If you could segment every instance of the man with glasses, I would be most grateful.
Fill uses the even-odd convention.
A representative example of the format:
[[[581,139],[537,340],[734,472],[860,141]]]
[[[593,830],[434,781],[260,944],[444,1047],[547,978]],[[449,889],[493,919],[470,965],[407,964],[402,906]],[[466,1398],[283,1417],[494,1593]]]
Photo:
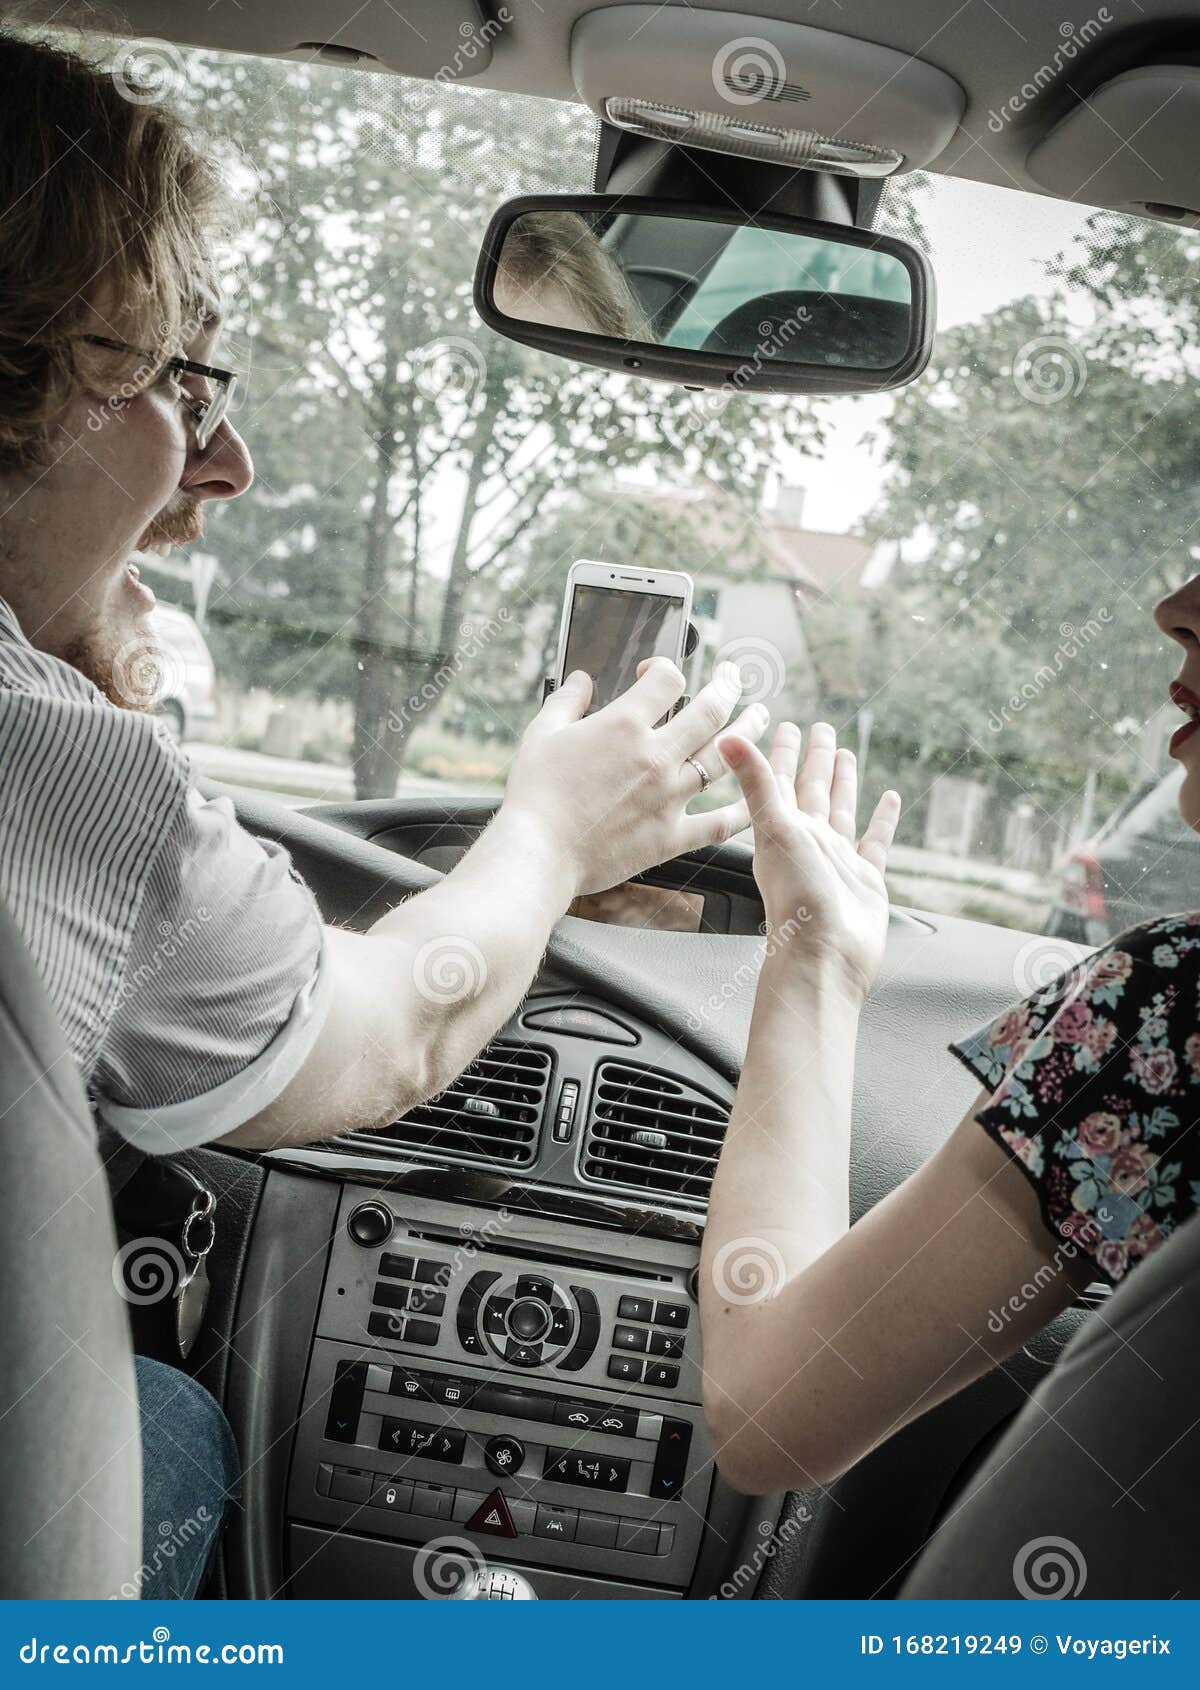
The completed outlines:
[[[228,212],[217,180],[174,116],[81,57],[0,31],[0,892],[36,964],[103,1129],[161,1158],[217,1140],[255,1148],[298,1144],[388,1123],[453,1080],[514,1010],[532,981],[554,923],[576,896],[599,892],[670,856],[727,838],[748,821],[742,804],[690,817],[685,805],[722,766],[714,742],[740,695],[736,673],[724,672],[668,722],[685,682],[672,663],[656,659],[623,699],[585,718],[592,682],[576,673],[547,702],[519,746],[497,818],[450,876],[358,933],[328,926],[284,850],[242,830],[227,799],[201,797],[184,759],[145,711],[146,617],[154,603],[134,558],[198,539],[207,506],[247,492],[251,458],[227,411],[235,377],[217,365],[213,237]],[[148,1558],[159,1522],[208,1521],[140,1592],[148,1596],[194,1594],[238,1472],[231,1434],[213,1399],[178,1370],[139,1363]],[[439,966],[448,953],[462,958],[467,986],[449,1002]],[[757,737],[767,718],[755,706],[737,725]]]

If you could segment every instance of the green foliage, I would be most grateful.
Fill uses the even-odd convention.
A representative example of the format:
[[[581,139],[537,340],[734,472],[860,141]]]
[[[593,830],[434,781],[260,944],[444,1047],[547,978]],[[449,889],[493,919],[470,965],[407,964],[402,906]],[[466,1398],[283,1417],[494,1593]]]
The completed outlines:
[[[1183,282],[1199,246],[1194,237],[1150,226],[1115,237],[1108,220],[1097,215],[1049,299],[1023,298],[941,336],[927,376],[899,396],[890,424],[889,483],[866,528],[873,538],[900,544],[901,561],[878,598],[862,646],[877,677],[873,706],[916,770],[973,773],[1001,792],[1031,796],[1047,820],[1077,796],[1088,768],[1099,771],[1101,798],[1111,800],[1155,771],[1142,760],[1138,732],[1162,701],[1171,663],[1149,613],[1155,601],[1193,572],[1200,498],[1190,426],[1194,397],[1188,371],[1200,343],[1195,291]]]
[[[734,402],[719,415],[699,410],[691,394],[561,363],[484,330],[470,304],[475,255],[488,217],[502,198],[538,186],[550,160],[558,186],[584,186],[590,171],[592,135],[573,107],[316,67],[193,56],[188,88],[200,120],[224,146],[238,142],[261,187],[242,244],[244,272],[231,326],[253,374],[240,418],[259,466],[256,494],[222,512],[213,537],[223,565],[210,602],[214,649],[221,672],[274,690],[354,699],[353,763],[359,795],[393,792],[416,716],[404,700],[423,697],[463,644],[463,626],[487,617],[501,595],[516,614],[507,643],[464,666],[452,697],[462,724],[481,732],[490,713],[502,736],[515,732],[538,681],[519,662],[529,620],[558,598],[572,557],[624,544],[615,475],[625,469],[707,481],[736,495],[754,496],[784,448],[818,443],[817,413],[801,404]],[[678,539],[660,534],[664,562]]]

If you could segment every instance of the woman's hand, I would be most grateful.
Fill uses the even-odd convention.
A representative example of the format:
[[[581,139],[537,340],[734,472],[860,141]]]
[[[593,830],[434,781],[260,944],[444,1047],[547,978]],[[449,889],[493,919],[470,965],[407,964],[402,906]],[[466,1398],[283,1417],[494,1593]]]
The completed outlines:
[[[736,666],[722,663],[709,683],[673,717],[668,714],[686,690],[684,675],[668,658],[656,657],[643,664],[633,685],[605,707],[585,717],[593,686],[587,674],[577,670],[552,694],[526,730],[511,769],[497,824],[533,823],[567,877],[567,898],[604,891],[678,854],[726,841],[749,824],[749,816],[743,800],[691,815],[686,807],[702,788],[698,765],[713,779],[725,771],[714,740],[726,727],[742,693]],[[764,734],[769,718],[764,706],[754,703],[740,714],[732,729],[746,743]]]
[[[887,933],[888,899],[883,873],[900,814],[901,800],[895,791],[885,792],[856,848],[857,767],[853,752],[837,748],[834,730],[825,722],[813,725],[803,763],[800,767],[801,733],[795,723],[783,722],[774,732],[769,761],[743,736],[728,733],[718,741],[720,751],[740,783],[751,816],[755,840],[755,874],[775,942],[798,960],[841,968],[844,985],[865,996],[881,964]]]

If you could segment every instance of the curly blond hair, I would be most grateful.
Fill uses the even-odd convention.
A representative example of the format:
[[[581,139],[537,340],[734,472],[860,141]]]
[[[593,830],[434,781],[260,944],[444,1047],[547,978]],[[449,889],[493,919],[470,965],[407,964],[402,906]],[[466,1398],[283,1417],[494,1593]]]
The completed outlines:
[[[93,331],[168,359],[213,317],[219,293],[213,257],[215,242],[233,223],[231,200],[219,170],[209,163],[176,115],[126,74],[112,75],[84,53],[20,29],[0,28],[0,472],[31,472],[50,461],[56,421],[78,391],[109,392],[123,381],[110,353],[100,353],[80,337]]]

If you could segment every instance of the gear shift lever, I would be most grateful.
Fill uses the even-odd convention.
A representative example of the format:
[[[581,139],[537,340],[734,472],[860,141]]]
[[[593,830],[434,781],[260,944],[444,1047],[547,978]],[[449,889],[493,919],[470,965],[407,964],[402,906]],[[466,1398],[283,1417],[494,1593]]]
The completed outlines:
[[[537,1593],[525,1577],[511,1569],[503,1567],[480,1567],[471,1569],[450,1598],[460,1600],[502,1600],[537,1599]]]

